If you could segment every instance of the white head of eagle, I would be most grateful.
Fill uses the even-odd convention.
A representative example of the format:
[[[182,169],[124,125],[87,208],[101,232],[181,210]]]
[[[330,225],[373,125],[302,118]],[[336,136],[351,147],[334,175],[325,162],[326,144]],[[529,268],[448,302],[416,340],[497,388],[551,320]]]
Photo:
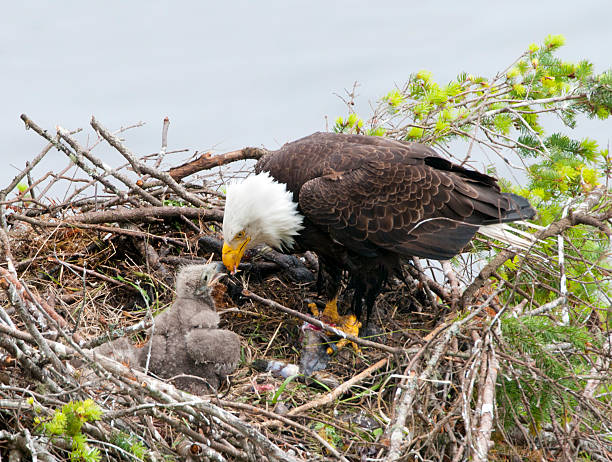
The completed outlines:
[[[245,251],[260,244],[265,244],[278,249],[284,248],[291,249],[294,243],[294,237],[303,229],[302,222],[303,218],[297,210],[298,204],[293,201],[291,193],[287,190],[286,185],[276,181],[267,172],[254,175],[240,182],[230,184],[227,189],[223,225],[224,244],[223,249],[223,262],[232,272],[236,270]]]

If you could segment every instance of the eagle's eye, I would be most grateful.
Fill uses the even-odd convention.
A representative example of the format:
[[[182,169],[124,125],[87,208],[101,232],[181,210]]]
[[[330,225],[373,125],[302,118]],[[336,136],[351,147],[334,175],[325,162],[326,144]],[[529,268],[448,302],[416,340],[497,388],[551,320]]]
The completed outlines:
[[[245,236],[245,231],[243,230],[239,232],[235,235],[235,239],[243,239]]]

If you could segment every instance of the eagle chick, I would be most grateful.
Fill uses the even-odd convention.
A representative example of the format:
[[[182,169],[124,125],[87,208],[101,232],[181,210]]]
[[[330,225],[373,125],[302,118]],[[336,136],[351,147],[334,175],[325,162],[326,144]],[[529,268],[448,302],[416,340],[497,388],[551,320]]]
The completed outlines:
[[[153,335],[145,345],[139,348],[132,346],[127,339],[121,338],[97,348],[96,352],[137,367],[144,367],[149,356],[149,371],[163,378],[171,379],[177,387],[195,394],[202,394],[218,388],[222,379],[235,370],[240,358],[240,339],[233,331],[217,328],[219,320],[210,291],[211,286],[219,279],[218,264],[213,264],[186,266],[179,271],[176,278],[176,287],[177,297],[172,306],[155,318],[154,323]]]

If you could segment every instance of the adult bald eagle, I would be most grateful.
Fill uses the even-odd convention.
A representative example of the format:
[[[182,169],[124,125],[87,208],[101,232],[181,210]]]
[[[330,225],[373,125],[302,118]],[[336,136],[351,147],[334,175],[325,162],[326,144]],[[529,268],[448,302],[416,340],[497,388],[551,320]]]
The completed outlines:
[[[228,187],[223,224],[223,262],[230,271],[235,271],[246,249],[265,243],[279,249],[313,250],[319,258],[319,288],[330,301],[338,295],[343,271],[348,271],[349,287],[354,289],[352,309],[358,319],[365,305],[368,317],[385,281],[392,273],[401,274],[400,259],[415,256],[440,260],[449,259],[459,253],[475,234],[480,226],[531,218],[536,214],[525,198],[501,191],[494,178],[449,162],[425,145],[367,136],[326,133],[315,133],[270,152],[258,161],[255,168],[257,174]]]

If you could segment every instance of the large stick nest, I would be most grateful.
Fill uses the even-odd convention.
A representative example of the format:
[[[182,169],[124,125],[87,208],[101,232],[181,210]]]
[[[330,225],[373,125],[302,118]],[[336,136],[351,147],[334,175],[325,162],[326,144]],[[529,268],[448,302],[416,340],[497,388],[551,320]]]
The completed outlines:
[[[600,312],[567,294],[559,293],[559,303],[539,307],[530,296],[537,278],[518,277],[547,266],[536,251],[521,255],[513,279],[502,279],[496,270],[517,252],[471,253],[444,267],[417,260],[406,263],[407,284],[393,280],[376,302],[376,318],[382,334],[361,344],[360,354],[347,347],[334,356],[320,381],[278,377],[250,367],[255,359],[298,363],[301,346],[300,327],[309,314],[305,300],[317,297],[308,276],[316,272],[316,257],[310,254],[288,261],[269,249],[253,253],[232,287],[215,290],[216,307],[224,327],[241,336],[242,360],[238,369],[215,395],[193,396],[176,389],[170,381],[162,381],[91,353],[91,347],[125,334],[134,342],[143,342],[153,317],[173,302],[176,267],[218,258],[224,182],[249,171],[245,159],[259,158],[264,150],[249,148],[219,156],[202,155],[178,168],[166,146],[167,121],[159,154],[135,156],[118,137],[126,128],[112,134],[93,118],[92,124],[99,138],[90,147],[81,146],[74,135],[60,127],[54,136],[23,115],[25,124],[47,140],[48,145],[0,194],[2,244],[0,330],[0,455],[18,459],[63,460],[73,451],[70,438],[52,438],[42,427],[66,402],[93,399],[102,409],[101,418],[82,426],[90,447],[97,447],[105,459],[139,459],[129,445],[139,441],[149,459],[274,460],[509,460],[612,459],[610,398],[600,399],[610,388],[610,335]],[[554,379],[533,350],[519,348],[499,321],[510,313],[519,320],[536,315],[551,321],[559,304],[584,312],[583,318],[594,339],[583,346],[552,341],[545,355],[563,365],[588,364],[580,373],[561,381]],[[598,240],[609,231],[610,206],[604,190],[594,190],[572,212],[538,234],[543,241],[583,222],[592,225]],[[52,148],[67,155],[67,167],[35,177],[37,164]],[[543,407],[546,419],[535,414],[531,393],[524,383],[538,390],[545,386],[554,405]],[[121,155],[125,164],[108,168],[95,151],[110,145]],[[76,369],[68,360],[82,358],[85,366]]]

